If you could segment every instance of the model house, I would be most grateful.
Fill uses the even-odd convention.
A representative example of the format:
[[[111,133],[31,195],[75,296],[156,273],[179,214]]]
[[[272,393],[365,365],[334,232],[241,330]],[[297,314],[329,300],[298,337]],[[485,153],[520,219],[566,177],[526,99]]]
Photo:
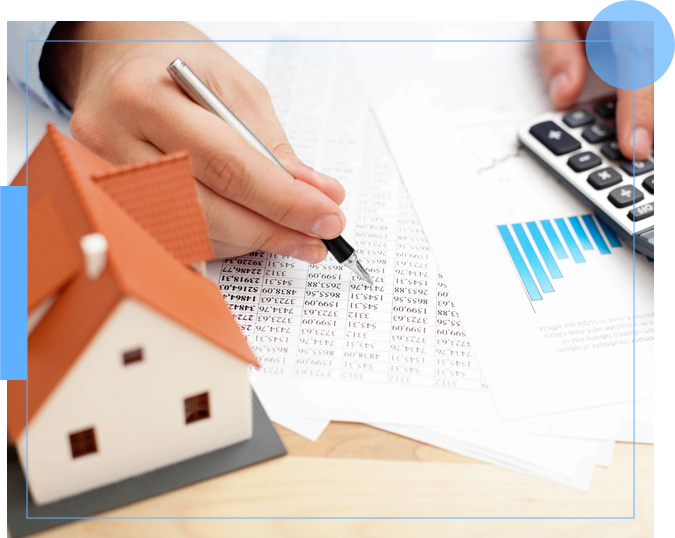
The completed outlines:
[[[115,168],[51,127],[13,184],[28,186],[28,382],[8,381],[8,433],[17,450],[35,504],[51,502],[249,439],[252,433],[251,391],[247,375],[248,366],[258,364],[216,286],[200,273],[200,268],[213,254],[187,154],[171,155],[140,164]]]

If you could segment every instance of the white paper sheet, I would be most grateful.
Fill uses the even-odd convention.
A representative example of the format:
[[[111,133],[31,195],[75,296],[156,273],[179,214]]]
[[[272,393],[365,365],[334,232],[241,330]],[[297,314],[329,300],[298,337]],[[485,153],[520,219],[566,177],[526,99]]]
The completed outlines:
[[[609,468],[612,460],[615,446],[616,443],[613,441],[605,441],[598,443],[596,458],[596,465],[606,468]]]
[[[244,58],[229,50],[248,67],[255,69],[270,91],[282,124],[299,155],[314,167],[341,179],[349,194],[344,206],[349,221],[344,236],[354,243],[376,283],[372,288],[358,281],[348,270],[329,261],[310,267],[305,262],[259,253],[209,266],[209,275],[217,281],[263,366],[250,377],[265,406],[273,415],[350,421],[379,420],[475,427],[475,423],[498,418],[466,339],[458,315],[440,279],[423,232],[414,213],[358,80],[354,79],[348,49],[338,44],[311,44],[284,43],[267,46],[267,62],[260,61],[263,55],[247,49]],[[462,407],[463,413],[447,413]]]
[[[559,261],[564,278],[554,281],[555,293],[543,293],[543,300],[531,300],[520,281],[497,226],[521,223],[530,242],[535,243],[526,223],[585,215],[589,212],[578,199],[557,183],[517,147],[516,131],[520,124],[548,107],[532,44],[493,44],[463,44],[464,57],[448,51],[457,43],[418,45],[417,49],[398,43],[379,55],[357,54],[376,112],[440,266],[447,278],[500,412],[503,418],[516,418],[629,401],[633,399],[633,360],[631,333],[633,289],[632,256],[629,245],[612,249],[611,255],[600,255],[597,249],[582,252],[588,262],[575,264],[571,259]],[[653,353],[653,265],[640,255],[636,261],[637,364],[636,389],[638,399],[652,397]],[[469,54],[469,45],[481,47],[483,54]],[[384,61],[384,56],[397,58],[395,65]],[[517,39],[531,36],[512,35]]]
[[[611,456],[611,442],[596,442],[520,434],[509,428],[503,429],[498,428],[478,431],[457,429],[439,429],[373,424],[373,426],[439,447],[449,451],[542,479],[580,490],[587,490],[596,464],[607,465]]]
[[[556,436],[582,438],[597,440],[633,441],[633,401],[609,406],[598,407],[569,412],[507,422],[525,432]],[[653,399],[635,401],[635,443],[654,443],[654,430]]]
[[[538,417],[533,419],[523,419],[501,422],[521,432],[554,437],[566,437],[596,441],[607,441],[610,445],[602,444],[603,447],[613,446],[613,441],[633,442],[633,406],[632,402]],[[636,401],[635,416],[635,443],[654,444],[654,430],[653,399]],[[312,419],[289,417],[274,417],[273,421],[315,442],[328,425],[329,421],[322,419]],[[398,434],[406,424],[395,424]],[[604,465],[600,459],[598,465]],[[482,427],[492,427],[487,424]],[[382,424],[381,428],[386,429]]]
[[[643,443],[654,444],[654,427],[655,423],[654,412],[654,399],[636,402],[635,417],[634,422],[631,409],[626,410],[621,420],[615,437],[617,441]],[[631,407],[632,403],[627,405]]]

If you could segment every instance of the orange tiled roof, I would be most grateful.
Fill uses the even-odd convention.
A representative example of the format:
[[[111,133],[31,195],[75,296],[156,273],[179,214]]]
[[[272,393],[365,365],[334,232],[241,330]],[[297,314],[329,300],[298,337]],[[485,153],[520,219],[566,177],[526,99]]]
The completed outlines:
[[[8,183],[8,186],[26,186],[27,164],[28,163],[24,163],[23,167],[21,169],[12,181],[12,182]]]
[[[105,190],[158,240],[187,265],[212,259],[214,255],[205,222],[199,202],[188,154],[181,152],[142,163],[121,167],[93,177]]]
[[[18,437],[26,426],[26,379],[7,379],[7,436],[13,440]]]
[[[28,243],[27,248],[27,275],[28,287],[27,308],[29,313],[38,305],[54,293],[60,289],[82,269],[82,253],[68,232],[65,222],[52,198],[48,196],[31,206],[28,211],[27,220]]]
[[[108,241],[108,264],[98,280],[89,280],[81,270],[62,291],[57,300],[28,339],[28,421],[32,418],[122,298],[133,297],[245,361],[257,366],[257,362],[216,286],[182,263],[160,243],[91,178],[95,175],[112,171],[110,165],[50,126],[46,135],[12,185],[25,184],[28,177],[28,204],[30,209],[46,197],[51,197],[61,210],[66,228],[73,239],[92,232],[102,233]],[[9,382],[17,384],[8,391],[8,429],[11,439],[16,439],[25,428],[26,412],[25,393],[20,382]]]

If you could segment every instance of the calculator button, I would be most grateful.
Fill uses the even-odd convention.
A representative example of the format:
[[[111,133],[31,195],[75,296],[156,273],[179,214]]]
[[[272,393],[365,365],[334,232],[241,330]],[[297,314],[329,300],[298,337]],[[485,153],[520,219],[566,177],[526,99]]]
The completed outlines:
[[[607,119],[611,119],[615,117],[615,113],[616,103],[615,101],[609,101],[607,102],[601,103],[595,106],[595,112],[603,118]]]
[[[594,172],[588,177],[588,181],[595,189],[599,190],[613,186],[621,182],[622,178],[618,171],[609,167]]]
[[[654,215],[654,202],[644,204],[640,206],[635,208],[635,222],[643,219]],[[631,209],[628,214],[628,218],[633,221],[633,210]]]
[[[530,133],[556,155],[562,155],[573,151],[581,147],[580,143],[555,123],[551,121],[547,121],[542,123],[535,125],[530,129]]]
[[[637,235],[642,238],[649,242],[650,244],[654,245],[654,228],[653,226],[644,231],[637,234]]]
[[[635,208],[635,220],[641,220],[654,215],[668,215],[670,216],[675,215],[675,202],[653,202],[650,204],[645,204]],[[631,209],[628,213],[628,218],[633,221],[633,210]]]
[[[648,159],[643,161],[635,161],[635,176],[636,176],[653,171],[654,168],[653,161]],[[633,175],[633,165],[632,161],[625,161],[619,164],[623,171],[627,174],[632,177]]]
[[[659,174],[655,176],[650,176],[642,182],[643,187],[653,194],[675,194],[675,174]]]
[[[600,165],[602,162],[601,158],[593,153],[588,151],[579,153],[571,157],[568,161],[568,165],[576,172],[582,172]]]
[[[643,192],[627,184],[616,188],[609,193],[608,198],[612,204],[619,208],[626,207],[640,201],[644,198]]]
[[[605,141],[615,137],[615,131],[611,128],[602,124],[595,124],[583,131],[582,134],[583,138],[587,140],[590,143],[597,143]]]
[[[595,118],[591,113],[587,111],[582,109],[572,111],[568,112],[563,118],[564,123],[573,128],[582,126],[587,125],[594,122]]]
[[[611,160],[619,160],[622,158],[622,154],[619,148],[619,145],[617,141],[613,141],[604,145],[601,149],[601,153],[606,157]]]

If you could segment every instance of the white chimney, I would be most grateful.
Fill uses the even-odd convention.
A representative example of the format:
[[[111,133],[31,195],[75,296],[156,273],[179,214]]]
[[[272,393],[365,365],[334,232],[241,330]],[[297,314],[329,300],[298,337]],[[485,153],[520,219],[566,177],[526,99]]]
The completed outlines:
[[[80,241],[80,245],[84,255],[85,261],[85,269],[87,277],[92,280],[96,280],[102,273],[106,267],[107,257],[107,252],[108,244],[105,236],[99,233],[93,233],[81,237]]]

